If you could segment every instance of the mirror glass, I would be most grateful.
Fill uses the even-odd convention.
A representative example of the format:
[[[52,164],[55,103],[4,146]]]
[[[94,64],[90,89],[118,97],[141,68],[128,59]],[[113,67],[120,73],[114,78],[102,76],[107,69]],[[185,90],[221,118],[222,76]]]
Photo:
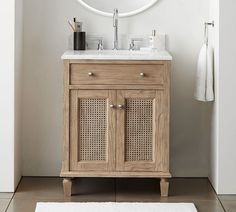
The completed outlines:
[[[120,16],[127,16],[136,14],[145,10],[150,7],[159,0],[78,0],[81,4],[89,9],[93,10],[93,11],[104,15],[111,16],[112,16],[114,9],[114,8],[118,8]]]

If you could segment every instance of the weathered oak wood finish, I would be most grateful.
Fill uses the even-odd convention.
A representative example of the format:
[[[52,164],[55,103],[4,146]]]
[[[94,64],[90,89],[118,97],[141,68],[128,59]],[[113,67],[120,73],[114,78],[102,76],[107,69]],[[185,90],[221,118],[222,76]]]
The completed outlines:
[[[72,194],[72,179],[70,178],[64,178],[63,181],[63,186],[64,194],[66,197],[70,197]]]
[[[171,176],[169,169],[169,147],[170,91],[170,61],[128,61],[64,60],[64,135],[63,158],[61,175],[64,179],[63,183],[65,195],[70,197],[72,184],[71,178],[80,177],[121,177],[160,178],[161,196],[168,196],[168,191],[169,185],[168,180]]]
[[[71,76],[70,80],[72,85],[78,85],[78,84],[82,85],[86,84],[95,85],[100,84],[98,85],[115,84],[120,85],[127,84],[131,85],[136,84],[164,84],[164,65],[154,65],[156,66],[150,65],[123,65],[125,64],[118,65],[104,64],[100,65],[92,64],[71,64]],[[145,76],[139,76],[142,72]],[[87,73],[91,73],[90,75]]]

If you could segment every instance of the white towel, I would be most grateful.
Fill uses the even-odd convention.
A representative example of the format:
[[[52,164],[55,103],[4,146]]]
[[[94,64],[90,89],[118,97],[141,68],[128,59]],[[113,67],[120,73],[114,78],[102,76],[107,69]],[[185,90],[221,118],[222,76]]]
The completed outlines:
[[[214,82],[213,78],[214,74],[213,55],[213,48],[206,44],[204,44],[200,52],[198,61],[197,74],[196,79],[195,98],[196,100],[206,102],[214,101]]]

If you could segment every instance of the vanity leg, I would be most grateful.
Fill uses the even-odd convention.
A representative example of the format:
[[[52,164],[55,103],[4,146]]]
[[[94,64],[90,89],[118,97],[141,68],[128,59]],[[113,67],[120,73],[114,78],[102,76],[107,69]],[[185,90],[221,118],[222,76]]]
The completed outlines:
[[[161,198],[162,197],[168,197],[169,185],[168,179],[164,178],[161,178],[160,183]]]
[[[63,181],[63,186],[64,194],[66,197],[70,197],[72,194],[72,178],[64,178]]]

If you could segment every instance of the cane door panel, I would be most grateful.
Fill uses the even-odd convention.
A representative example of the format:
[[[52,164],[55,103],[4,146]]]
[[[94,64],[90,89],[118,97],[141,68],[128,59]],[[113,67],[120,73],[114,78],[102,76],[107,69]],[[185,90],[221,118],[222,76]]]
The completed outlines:
[[[98,171],[110,171],[115,169],[115,161],[114,157],[115,153],[115,110],[109,106],[116,103],[116,91],[106,90],[72,90],[70,100],[71,109],[70,120],[70,171],[87,171],[91,170]]]
[[[150,90],[122,90],[117,92],[117,104],[119,105],[119,109],[117,112],[117,160],[116,162],[118,171],[158,171],[159,162],[158,157],[160,156],[158,151],[159,143],[161,139],[159,135],[159,119],[162,113],[162,91]]]

